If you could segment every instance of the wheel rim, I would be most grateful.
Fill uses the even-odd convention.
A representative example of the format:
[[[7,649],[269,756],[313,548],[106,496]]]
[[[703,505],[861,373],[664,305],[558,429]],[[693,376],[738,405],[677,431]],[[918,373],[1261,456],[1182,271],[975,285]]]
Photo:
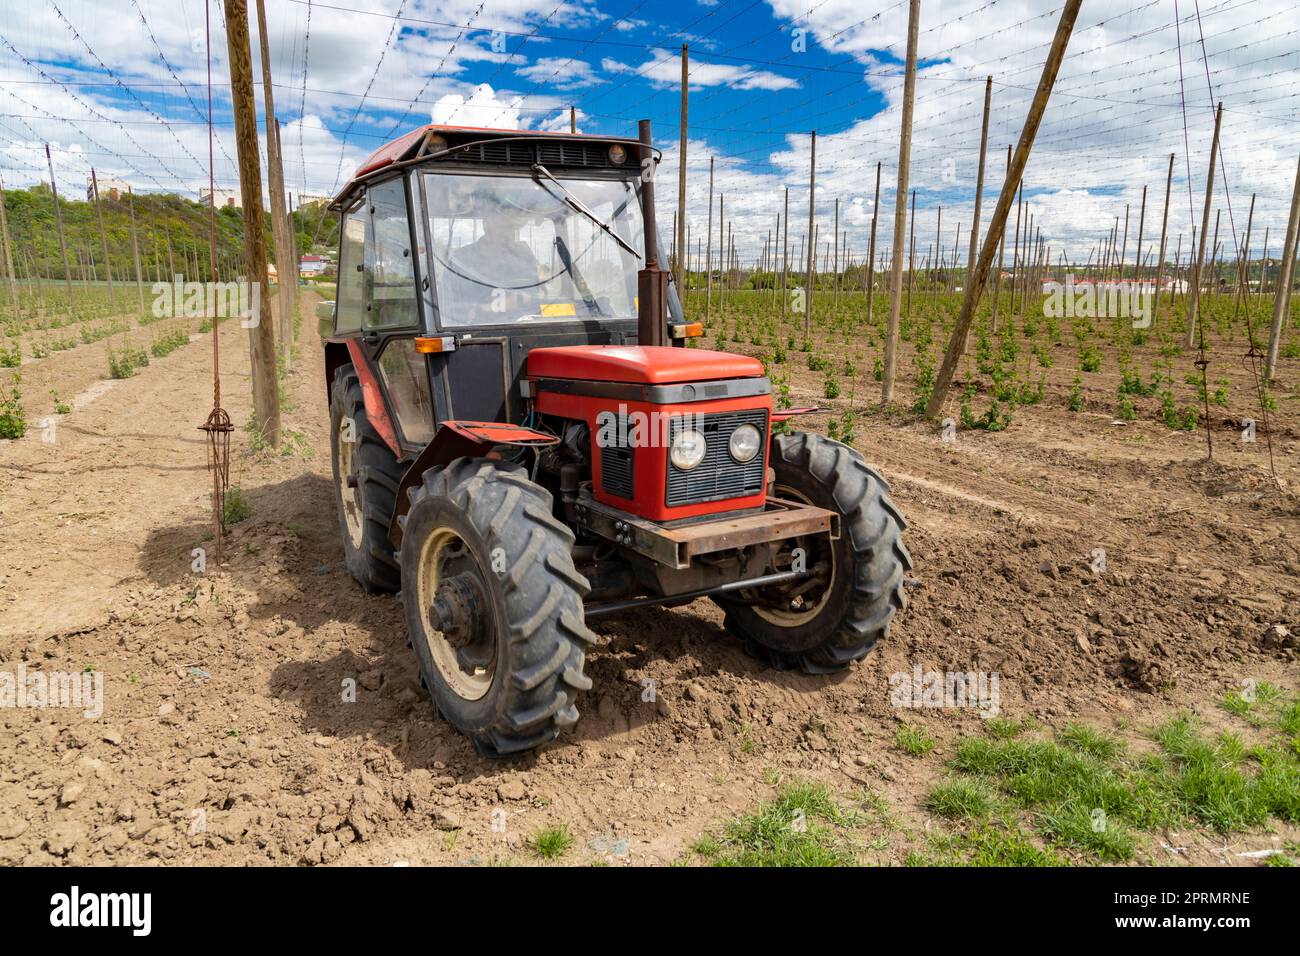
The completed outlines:
[[[494,680],[497,654],[496,638],[489,607],[489,589],[477,562],[464,540],[453,529],[442,527],[429,534],[422,545],[417,576],[417,595],[424,640],[434,664],[448,688],[461,699],[468,701],[480,700],[488,691]]]
[[[833,591],[836,571],[835,550],[832,542],[824,535],[796,537],[790,541],[790,549],[803,548],[809,570],[815,573],[784,585],[776,585],[756,590],[752,607],[755,614],[772,624],[784,628],[797,627],[815,619],[825,606]],[[814,504],[806,496],[789,487],[776,485],[773,492],[777,497],[795,500],[807,505]],[[818,573],[814,570],[823,562],[826,566],[824,572]]]
[[[348,419],[344,418],[339,425],[336,470],[340,502],[349,540],[354,550],[360,550],[364,537],[364,517],[357,466],[356,443],[349,434]]]

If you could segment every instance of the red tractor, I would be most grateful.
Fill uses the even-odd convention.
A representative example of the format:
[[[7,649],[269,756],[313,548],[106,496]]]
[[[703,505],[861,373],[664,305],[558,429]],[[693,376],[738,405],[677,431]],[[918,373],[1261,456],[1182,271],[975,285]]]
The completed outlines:
[[[591,618],[646,605],[676,606],[707,596],[724,609],[726,629],[777,667],[829,674],[867,655],[905,603],[905,525],[884,480],[855,450],[816,434],[779,427],[797,411],[774,411],[770,383],[753,357],[685,347],[702,329],[685,317],[656,232],[652,175],[659,158],[643,121],[639,139],[439,126],[419,128],[373,153],[331,205],[341,216],[337,296],[321,313],[339,521],[349,571],[368,592],[400,591],[410,639],[437,710],[488,755],[512,755],[547,743],[578,719],[577,697],[592,685],[584,670]]]

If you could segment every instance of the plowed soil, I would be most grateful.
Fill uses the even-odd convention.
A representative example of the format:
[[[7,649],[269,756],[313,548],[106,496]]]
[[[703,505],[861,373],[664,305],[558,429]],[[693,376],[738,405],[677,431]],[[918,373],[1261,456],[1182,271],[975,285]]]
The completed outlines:
[[[709,601],[600,620],[578,727],[546,750],[520,760],[489,762],[432,712],[408,650],[398,600],[364,594],[343,568],[329,467],[325,382],[315,329],[305,323],[301,355],[285,381],[290,451],[252,453],[242,426],[233,434],[231,474],[252,512],[230,531],[224,565],[194,573],[192,549],[212,548],[203,422],[211,405],[210,342],[197,340],[121,382],[103,383],[103,343],[41,359],[39,391],[77,397],[74,411],[0,448],[0,668],[103,673],[105,708],[98,720],[60,709],[0,709],[0,864],[416,864],[528,859],[527,837],[545,824],[565,823],[579,840],[567,862],[666,863],[700,835],[772,791],[776,780],[807,777],[883,793],[912,833],[929,824],[919,798],[939,766],[905,757],[891,743],[900,720],[926,726],[944,749],[981,722],[974,710],[903,711],[891,705],[889,675],[914,669],[998,672],[1003,716],[1034,717],[1051,728],[1081,718],[1128,735],[1182,707],[1220,721],[1215,702],[1246,679],[1269,680],[1295,693],[1297,649],[1265,636],[1278,623],[1300,635],[1300,508],[1288,492],[1300,488],[1296,360],[1284,361],[1271,443],[1280,487],[1270,475],[1266,442],[1242,443],[1235,422],[1216,421],[1214,462],[1206,461],[1204,433],[1173,432],[1150,419],[1119,427],[1101,407],[1068,413],[1061,386],[1002,433],[962,432],[949,444],[928,425],[872,414],[858,425],[857,447],[885,473],[910,524],[911,600],[888,641],[851,671],[829,678],[773,671],[744,654]],[[238,427],[250,416],[246,333],[223,325],[224,403]],[[1179,856],[1142,862],[1238,862],[1222,842],[1202,838]],[[819,376],[794,372],[795,405],[823,403]],[[878,857],[897,863],[908,844],[904,837]],[[1263,837],[1235,841],[1233,850],[1270,845]],[[825,429],[825,413],[802,420],[802,428]],[[1247,395],[1245,371],[1235,371],[1234,394]],[[357,681],[356,702],[344,702],[345,680]],[[1097,393],[1114,394],[1114,382],[1098,376]]]

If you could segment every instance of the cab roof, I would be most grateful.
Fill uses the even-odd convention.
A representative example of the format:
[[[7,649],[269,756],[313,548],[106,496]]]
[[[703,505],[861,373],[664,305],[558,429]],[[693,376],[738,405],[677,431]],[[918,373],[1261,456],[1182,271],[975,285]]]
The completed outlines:
[[[350,192],[359,181],[384,168],[415,157],[426,136],[432,132],[463,143],[506,137],[559,141],[587,141],[606,144],[619,143],[630,146],[640,146],[639,140],[634,138],[576,133],[436,124],[428,124],[412,130],[373,151],[358,167],[351,178],[332,200],[331,205],[338,202]]]

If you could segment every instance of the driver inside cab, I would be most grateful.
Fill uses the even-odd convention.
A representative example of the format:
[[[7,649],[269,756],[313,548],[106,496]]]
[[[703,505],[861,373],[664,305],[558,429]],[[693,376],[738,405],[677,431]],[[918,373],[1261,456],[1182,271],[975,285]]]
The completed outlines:
[[[519,231],[527,221],[527,217],[515,210],[496,205],[484,210],[482,222],[483,234],[472,242],[454,251],[454,263],[475,278],[491,278],[501,289],[521,289],[534,286],[543,278],[541,266],[529,245],[518,238]]]

